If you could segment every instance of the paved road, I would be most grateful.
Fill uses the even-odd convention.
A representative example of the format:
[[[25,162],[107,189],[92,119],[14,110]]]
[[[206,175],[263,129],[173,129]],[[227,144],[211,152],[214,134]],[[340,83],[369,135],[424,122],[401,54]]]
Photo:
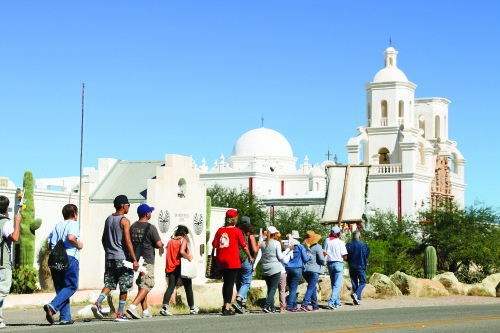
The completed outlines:
[[[73,326],[48,325],[44,318],[44,313],[42,309],[4,311],[4,315],[9,323],[4,331],[26,332],[35,330],[43,332],[94,332],[98,331],[117,332],[157,331],[218,333],[225,332],[235,332],[244,330],[254,332],[312,332],[316,333],[339,332],[395,331],[414,332],[500,332],[500,303],[491,304],[441,306],[429,306],[375,309],[352,311],[346,309],[336,310],[323,310],[312,313],[280,314],[271,315],[258,312],[247,315],[239,315],[232,317],[225,317],[215,314],[208,314],[192,316],[186,315],[179,315],[171,317],[155,317],[150,319],[136,320],[126,323],[118,323],[111,320],[98,321],[93,319],[79,319]]]

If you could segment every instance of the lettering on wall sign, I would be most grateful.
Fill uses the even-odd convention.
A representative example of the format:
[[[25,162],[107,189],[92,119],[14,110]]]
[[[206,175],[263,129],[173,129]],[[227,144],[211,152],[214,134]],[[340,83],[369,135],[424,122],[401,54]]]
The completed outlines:
[[[179,213],[175,213],[175,218],[179,220],[179,222],[183,223],[186,221],[184,220],[188,220],[190,216],[189,214]]]

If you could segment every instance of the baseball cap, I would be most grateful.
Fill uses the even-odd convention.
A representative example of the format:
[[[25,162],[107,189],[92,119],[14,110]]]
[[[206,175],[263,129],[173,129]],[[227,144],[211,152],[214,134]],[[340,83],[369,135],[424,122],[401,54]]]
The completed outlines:
[[[268,229],[268,231],[271,233],[269,234],[274,234],[279,232],[274,226],[270,226]]]
[[[243,225],[250,224],[250,218],[246,216],[244,216],[240,219],[240,223]]]
[[[121,207],[123,205],[130,205],[129,201],[128,200],[127,196],[123,195],[118,195],[114,200],[114,206],[117,207]]]
[[[226,217],[228,218],[232,218],[237,217],[237,211],[233,209],[231,209],[226,212]]]
[[[331,228],[331,231],[336,234],[341,232],[341,229],[337,226],[335,226]]]
[[[137,209],[137,213],[143,215],[145,215],[150,212],[154,211],[154,207],[151,207],[146,204],[141,204]]]

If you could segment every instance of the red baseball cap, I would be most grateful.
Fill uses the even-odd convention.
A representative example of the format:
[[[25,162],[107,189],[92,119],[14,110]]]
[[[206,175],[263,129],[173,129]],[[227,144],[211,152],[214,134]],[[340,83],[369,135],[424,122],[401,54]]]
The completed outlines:
[[[233,209],[231,209],[226,212],[226,217],[231,218],[237,217],[237,211]]]

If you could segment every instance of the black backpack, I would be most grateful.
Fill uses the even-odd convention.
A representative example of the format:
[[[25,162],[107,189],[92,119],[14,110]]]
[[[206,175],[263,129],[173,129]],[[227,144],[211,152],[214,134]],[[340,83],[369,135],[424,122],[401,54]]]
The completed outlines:
[[[63,272],[67,270],[69,266],[69,263],[64,242],[61,238],[52,250],[49,256],[48,261],[48,267],[56,270],[60,272]]]
[[[137,262],[142,255],[143,257],[144,247],[144,243],[146,239],[147,235],[151,225],[152,224],[148,223],[145,228],[143,236],[140,242],[140,243],[133,244],[135,256],[137,256],[136,257]]]

